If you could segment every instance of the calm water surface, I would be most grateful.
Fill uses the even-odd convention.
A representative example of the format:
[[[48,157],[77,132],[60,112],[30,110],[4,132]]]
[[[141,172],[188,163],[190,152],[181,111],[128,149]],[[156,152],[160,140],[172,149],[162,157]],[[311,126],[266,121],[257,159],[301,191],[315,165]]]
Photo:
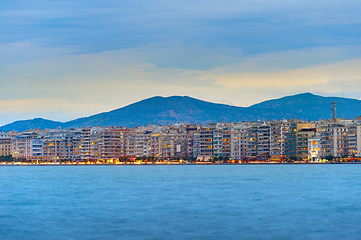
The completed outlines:
[[[361,239],[361,165],[274,165],[246,166],[74,166],[38,166],[0,167],[0,239],[143,239]]]

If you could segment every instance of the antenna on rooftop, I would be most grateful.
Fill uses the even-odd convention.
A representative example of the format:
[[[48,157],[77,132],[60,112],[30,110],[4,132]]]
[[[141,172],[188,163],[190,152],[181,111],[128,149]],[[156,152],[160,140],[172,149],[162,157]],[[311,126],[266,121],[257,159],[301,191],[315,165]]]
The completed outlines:
[[[335,101],[331,103],[332,107],[331,109],[332,111],[332,121],[336,122],[336,101]]]

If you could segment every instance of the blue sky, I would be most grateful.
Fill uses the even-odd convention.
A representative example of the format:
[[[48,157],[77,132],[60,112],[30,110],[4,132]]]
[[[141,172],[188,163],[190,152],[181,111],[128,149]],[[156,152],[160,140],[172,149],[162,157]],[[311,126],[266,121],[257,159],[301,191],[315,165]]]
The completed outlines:
[[[151,96],[187,95],[209,101],[230,103],[240,106],[247,106],[264,100],[302,92],[311,92],[327,96],[342,96],[360,99],[361,75],[361,4],[355,0],[335,1],[236,1],[232,0],[218,1],[133,1],[84,1],[14,1],[0,2],[0,125],[16,120],[38,117],[64,121],[104,111],[108,111]]]

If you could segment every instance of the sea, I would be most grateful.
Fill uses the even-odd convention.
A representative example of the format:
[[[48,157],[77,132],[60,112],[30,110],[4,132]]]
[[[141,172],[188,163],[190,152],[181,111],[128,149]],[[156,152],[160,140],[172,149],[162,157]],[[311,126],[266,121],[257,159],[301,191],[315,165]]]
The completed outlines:
[[[361,164],[303,164],[271,165],[174,165],[120,166],[0,166],[0,240],[28,239],[40,239],[208,239],[361,239]]]

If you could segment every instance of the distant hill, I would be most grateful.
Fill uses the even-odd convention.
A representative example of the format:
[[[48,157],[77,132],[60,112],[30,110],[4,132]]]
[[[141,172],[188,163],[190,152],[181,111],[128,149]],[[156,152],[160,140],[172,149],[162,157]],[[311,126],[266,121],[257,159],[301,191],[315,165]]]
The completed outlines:
[[[171,97],[152,97],[109,112],[102,113],[88,117],[78,119],[65,123],[63,127],[72,127],[93,126],[97,125],[106,126],[126,126],[147,125],[151,123],[164,125],[171,124],[178,122],[197,123],[203,123],[219,121],[231,121],[262,120],[279,118],[280,113],[286,117],[295,117],[296,115],[279,110],[274,110],[252,109],[208,102],[185,96],[173,96]]]
[[[139,125],[147,125],[151,123],[166,125],[178,122],[197,123],[204,123],[222,121],[229,121],[233,122],[242,121],[273,120],[285,118],[290,119],[294,118],[301,119],[317,120],[321,118],[325,119],[330,118],[331,110],[331,102],[336,100],[338,116],[352,118],[361,115],[361,101],[353,99],[319,96],[309,93],[295,95],[262,102],[246,108],[208,102],[185,96],[159,97],[154,97],[143,100],[115,110],[77,119],[65,123],[38,118],[30,120],[17,121],[13,123],[2,126],[0,130],[5,131],[15,130],[22,131],[29,129],[42,128],[55,128],[59,126],[63,128],[71,128],[91,126],[124,126],[131,127]]]
[[[310,93],[297,94],[297,95],[282,97],[282,98],[266,101],[250,106],[250,108],[254,109],[258,109],[281,110],[298,115],[300,114],[310,120],[329,119],[331,118],[331,102],[336,101],[337,117],[340,118],[348,118],[353,119],[361,115],[361,101],[355,99],[336,97],[324,97]]]
[[[39,129],[37,128],[43,129],[47,128],[51,129],[55,129],[58,127],[63,125],[63,123],[61,122],[55,121],[39,118],[33,118],[35,119],[28,120],[24,120],[16,121],[10,124],[5,125],[1,127],[0,126],[0,130],[5,132],[15,130],[21,132],[19,131],[24,131],[30,129]]]

